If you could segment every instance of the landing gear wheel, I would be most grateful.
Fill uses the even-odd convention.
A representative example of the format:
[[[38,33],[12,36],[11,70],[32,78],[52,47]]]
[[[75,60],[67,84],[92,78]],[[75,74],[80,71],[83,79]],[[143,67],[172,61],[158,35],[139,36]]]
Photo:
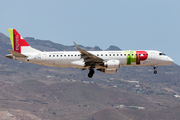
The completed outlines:
[[[88,72],[88,76],[89,78],[93,77],[94,73],[94,69],[90,69],[89,74]]]
[[[90,74],[89,72],[88,77],[91,78],[92,78],[93,74]]]
[[[154,74],[157,74],[156,67],[157,69],[157,66],[153,66],[154,68]]]

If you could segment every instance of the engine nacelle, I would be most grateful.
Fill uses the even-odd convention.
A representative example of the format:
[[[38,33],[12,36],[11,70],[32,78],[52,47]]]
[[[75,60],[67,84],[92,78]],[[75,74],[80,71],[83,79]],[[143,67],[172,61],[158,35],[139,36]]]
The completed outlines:
[[[118,60],[108,60],[108,61],[104,63],[104,66],[109,69],[118,69],[120,66],[120,61]]]
[[[72,64],[70,65],[73,65],[75,67],[84,67],[85,66],[85,62],[81,61],[74,61],[70,63]]]

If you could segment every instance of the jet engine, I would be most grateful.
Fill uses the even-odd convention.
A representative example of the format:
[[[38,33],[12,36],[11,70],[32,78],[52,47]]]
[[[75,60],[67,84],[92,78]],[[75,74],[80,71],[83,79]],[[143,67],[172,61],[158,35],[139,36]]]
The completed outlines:
[[[105,62],[104,61],[104,66],[109,69],[118,69],[120,66],[120,61],[118,60],[109,60]]]
[[[74,65],[76,67],[84,67],[85,66],[85,62],[81,61],[74,61],[70,63],[72,64],[70,65]]]

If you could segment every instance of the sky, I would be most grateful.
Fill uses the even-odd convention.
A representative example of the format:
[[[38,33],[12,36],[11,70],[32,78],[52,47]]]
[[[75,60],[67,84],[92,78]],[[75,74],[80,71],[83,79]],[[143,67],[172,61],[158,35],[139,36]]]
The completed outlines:
[[[24,37],[34,37],[35,39],[48,40],[65,45],[73,45],[73,41],[80,45],[93,47],[98,46],[104,50],[108,48],[111,44],[117,46],[123,50],[157,50],[162,52],[166,54],[174,60],[176,64],[180,65],[180,56],[176,53],[180,52],[180,0],[135,0],[66,0],[27,0],[29,1],[21,0],[1,0],[0,7],[0,32],[1,32],[8,36],[8,28],[14,28]]]

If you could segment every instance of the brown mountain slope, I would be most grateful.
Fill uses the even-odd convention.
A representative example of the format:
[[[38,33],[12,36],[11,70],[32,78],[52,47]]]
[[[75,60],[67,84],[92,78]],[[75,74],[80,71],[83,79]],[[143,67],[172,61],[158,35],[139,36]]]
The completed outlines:
[[[105,109],[94,114],[92,118],[92,120],[128,120],[130,119],[126,116],[122,114],[122,113],[115,109],[110,108],[106,108],[108,109]]]
[[[4,34],[0,34],[0,49],[1,49],[0,56],[0,107],[4,110],[11,110],[9,109],[27,111],[32,114],[43,119],[58,119],[65,120],[69,119],[78,120],[83,120],[89,118],[96,117],[100,118],[104,116],[103,110],[110,118],[117,119],[120,115],[130,119],[132,118],[141,119],[144,117],[156,114],[153,111],[161,110],[166,108],[174,113],[172,106],[177,106],[180,102],[179,98],[174,97],[175,94],[180,94],[180,67],[175,64],[167,66],[159,66],[157,69],[159,74],[153,75],[153,67],[121,67],[116,74],[105,74],[97,71],[92,79],[87,78],[88,70],[81,71],[80,69],[68,68],[61,68],[49,67],[21,62],[6,58],[5,55],[10,53],[6,50],[11,48],[9,37],[1,37]],[[57,44],[50,41],[33,40],[29,40],[33,47],[40,47],[48,49],[58,50],[60,44]],[[121,109],[116,110],[113,106],[122,105],[120,104],[130,106],[139,106],[146,107],[146,110],[142,111],[137,110]],[[166,110],[161,112],[159,119],[163,118],[163,112],[166,113]],[[68,49],[74,48],[73,46],[63,46]],[[91,49],[91,47],[86,47],[87,49]],[[139,117],[135,115],[139,113]],[[108,111],[113,111],[112,114]]]
[[[34,80],[27,80],[13,85],[1,82],[0,86],[0,108],[7,110],[11,109],[16,110],[29,111],[30,113],[43,119],[57,119],[61,118],[62,120],[69,119],[79,120],[87,118],[91,118],[92,117],[98,119],[102,116],[103,118],[105,113],[107,115],[106,118],[112,118],[116,119],[120,116],[125,119],[129,118],[122,115],[126,113],[119,113],[114,107],[121,104],[129,105],[144,106],[148,108],[154,109],[158,107],[163,108],[158,105],[150,100],[145,98],[143,95],[138,94],[134,94],[125,90],[120,89],[111,87],[85,83],[77,82],[61,82],[53,84],[48,85],[44,83]],[[107,108],[111,108],[107,110],[101,110]],[[96,114],[94,114],[98,111],[100,111]]]
[[[161,110],[149,111],[144,110],[128,109],[129,108],[124,109],[118,108],[120,109],[115,109],[109,108],[102,110],[98,112],[93,115],[92,119],[88,119],[91,120],[111,120],[109,119],[116,120],[179,120],[180,118],[180,105],[168,108],[166,108]]]

